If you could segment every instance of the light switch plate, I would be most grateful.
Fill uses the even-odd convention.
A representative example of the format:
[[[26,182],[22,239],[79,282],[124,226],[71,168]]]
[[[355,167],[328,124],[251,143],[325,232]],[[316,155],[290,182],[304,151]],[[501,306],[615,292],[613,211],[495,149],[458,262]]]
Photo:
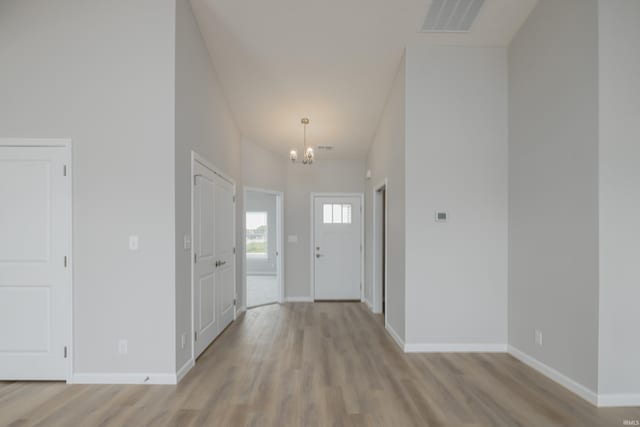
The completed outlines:
[[[139,248],[139,240],[138,236],[132,235],[133,236],[129,236],[129,249],[133,251],[137,251]]]
[[[187,250],[191,249],[191,237],[188,235],[184,235],[184,249]]]

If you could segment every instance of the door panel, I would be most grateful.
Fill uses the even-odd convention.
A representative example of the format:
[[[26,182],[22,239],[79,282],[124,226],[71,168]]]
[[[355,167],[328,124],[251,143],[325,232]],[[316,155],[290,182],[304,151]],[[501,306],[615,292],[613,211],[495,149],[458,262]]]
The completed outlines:
[[[211,170],[196,162],[194,166],[194,235],[193,240],[194,254],[194,277],[195,281],[194,292],[194,325],[197,336],[195,343],[195,358],[215,339],[219,331],[217,320],[218,316],[217,307],[216,284],[216,277],[214,268],[215,242],[214,215],[215,211],[214,185],[215,175]]]
[[[235,261],[234,246],[235,242],[234,211],[234,188],[231,183],[217,176],[216,177],[216,190],[215,194],[216,212],[216,220],[215,224],[216,230],[216,258],[219,262],[219,266],[216,270],[216,282],[219,283],[219,294],[221,318],[220,328],[223,329],[232,321],[235,315]]]
[[[315,300],[360,300],[361,282],[361,199],[357,197],[316,197],[314,201],[314,262]]]
[[[71,237],[71,191],[70,176],[65,176],[64,166],[71,167],[68,147],[0,147],[0,379],[66,379],[69,374],[69,360],[65,356],[65,347],[70,347],[71,277],[70,259]]]
[[[194,265],[194,325],[197,335],[194,348],[194,356],[198,357],[235,317],[235,226],[234,185],[221,177],[196,160],[194,164],[194,226],[193,247],[195,252]]]

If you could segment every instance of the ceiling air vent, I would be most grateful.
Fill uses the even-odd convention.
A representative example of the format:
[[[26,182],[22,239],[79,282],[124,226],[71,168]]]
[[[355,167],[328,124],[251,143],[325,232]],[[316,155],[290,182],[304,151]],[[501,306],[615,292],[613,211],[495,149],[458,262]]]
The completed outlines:
[[[469,31],[485,0],[433,0],[420,32],[435,33],[442,32],[446,33],[465,32]]]
[[[318,148],[318,150],[326,150],[328,151],[333,149],[335,147],[328,145],[320,145],[316,148]]]

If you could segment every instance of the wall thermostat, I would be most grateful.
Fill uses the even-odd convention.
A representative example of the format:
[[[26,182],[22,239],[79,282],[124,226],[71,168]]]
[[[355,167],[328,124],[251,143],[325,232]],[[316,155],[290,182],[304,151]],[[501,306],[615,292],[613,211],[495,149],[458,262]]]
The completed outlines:
[[[436,222],[447,222],[448,218],[448,213],[444,211],[437,211],[435,214],[435,218]]]

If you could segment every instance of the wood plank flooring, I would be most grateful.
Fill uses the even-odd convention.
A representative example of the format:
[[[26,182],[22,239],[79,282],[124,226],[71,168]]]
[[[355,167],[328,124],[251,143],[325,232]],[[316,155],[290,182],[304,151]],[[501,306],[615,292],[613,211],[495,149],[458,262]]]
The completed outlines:
[[[384,329],[381,317],[372,314],[360,303],[298,303],[262,307],[250,310],[239,318],[199,359],[196,366],[178,386],[112,385],[67,385],[59,383],[0,382],[0,426],[326,426],[623,426],[623,420],[640,420],[640,408],[598,409],[506,354],[403,354]]]

